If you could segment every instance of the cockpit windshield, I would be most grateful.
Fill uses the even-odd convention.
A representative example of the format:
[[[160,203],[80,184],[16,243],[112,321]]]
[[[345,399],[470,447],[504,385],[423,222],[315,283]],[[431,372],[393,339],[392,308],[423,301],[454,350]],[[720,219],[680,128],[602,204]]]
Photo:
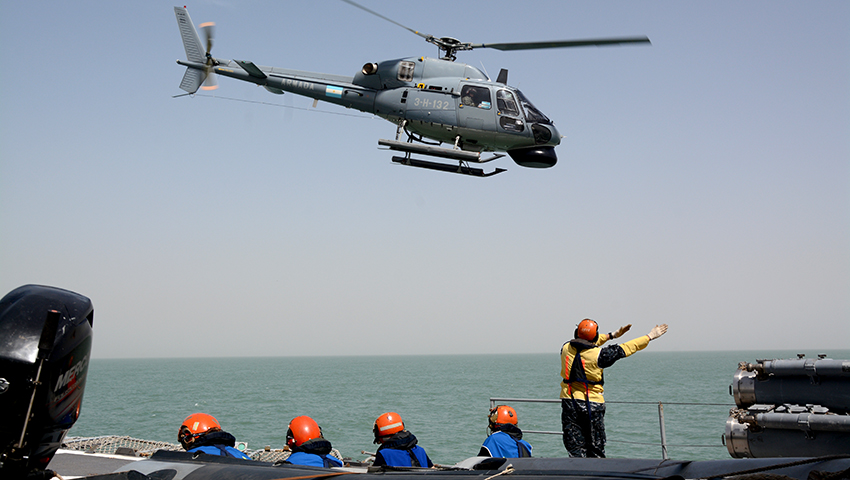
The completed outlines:
[[[521,91],[516,90],[516,92],[525,112],[526,119],[528,122],[535,123],[550,124],[552,123],[550,119],[533,105]]]

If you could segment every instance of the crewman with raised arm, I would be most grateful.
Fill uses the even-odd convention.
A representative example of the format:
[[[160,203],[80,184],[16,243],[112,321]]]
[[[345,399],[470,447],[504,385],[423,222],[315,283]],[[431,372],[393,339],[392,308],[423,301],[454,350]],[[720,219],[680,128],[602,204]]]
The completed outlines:
[[[573,339],[563,345],[561,349],[561,393],[563,442],[571,457],[597,457],[604,458],[606,440],[604,423],[605,407],[603,392],[603,369],[611,366],[617,361],[645,348],[652,341],[667,332],[668,324],[656,325],[648,334],[621,344],[602,345],[612,338],[618,338],[631,329],[631,324],[625,325],[615,332],[604,334],[598,334],[598,325],[593,319],[584,319],[577,326]]]

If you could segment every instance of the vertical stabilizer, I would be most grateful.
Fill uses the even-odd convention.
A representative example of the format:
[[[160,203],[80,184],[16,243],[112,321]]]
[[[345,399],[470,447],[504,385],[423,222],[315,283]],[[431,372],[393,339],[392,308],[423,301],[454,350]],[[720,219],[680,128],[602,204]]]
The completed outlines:
[[[205,52],[197,32],[191,20],[187,11],[184,7],[174,7],[175,13],[184,47],[186,52],[187,60],[197,63],[204,63],[206,60]],[[191,94],[195,93],[201,86],[205,79],[206,75],[204,71],[191,68],[187,68],[180,85],[181,89]]]
[[[186,9],[183,7],[174,7],[178,24],[188,61],[199,63],[204,63],[206,59],[205,52],[199,37]]]
[[[191,94],[195,93],[203,83],[205,75],[203,71],[190,68],[187,68],[183,78],[180,84],[179,88]]]

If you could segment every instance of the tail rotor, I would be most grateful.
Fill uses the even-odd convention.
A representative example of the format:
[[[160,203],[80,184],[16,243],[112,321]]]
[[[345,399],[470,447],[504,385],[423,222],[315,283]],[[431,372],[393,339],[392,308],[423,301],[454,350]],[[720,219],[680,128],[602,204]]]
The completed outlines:
[[[214,70],[214,68],[218,63],[211,55],[211,49],[213,45],[215,22],[206,22],[199,25],[204,38],[204,43],[206,47],[205,58],[205,79],[201,88],[203,90],[214,90],[218,88],[216,77]]]

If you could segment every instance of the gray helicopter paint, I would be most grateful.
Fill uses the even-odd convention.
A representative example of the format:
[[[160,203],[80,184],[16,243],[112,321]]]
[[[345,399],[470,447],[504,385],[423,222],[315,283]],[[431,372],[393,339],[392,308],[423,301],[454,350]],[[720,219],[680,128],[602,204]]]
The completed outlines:
[[[426,69],[414,67],[413,82],[403,82],[408,88],[391,87],[376,91],[362,85],[364,78],[379,77],[382,65],[377,74],[351,77],[273,67],[257,66],[252,63],[215,59],[220,64],[213,69],[217,74],[296,94],[377,115],[394,123],[402,119],[408,119],[408,128],[415,133],[443,142],[452,143],[458,134],[466,141],[462,148],[473,151],[495,151],[494,147],[482,149],[481,145],[493,145],[497,148],[518,148],[535,145],[529,128],[520,133],[503,131],[498,128],[498,117],[492,104],[490,110],[460,105],[459,99],[461,87],[468,84],[487,88],[494,99],[498,88],[504,88],[513,91],[511,87],[502,87],[484,79],[468,82],[449,77],[424,78],[418,71]],[[460,66],[466,72],[483,78],[483,73],[473,68],[436,59],[412,59],[419,60],[438,71],[458,71]],[[394,66],[393,81],[387,80],[388,84],[400,83],[396,76],[399,63],[409,59],[386,62]],[[179,62],[196,69],[204,67],[186,62]],[[257,71],[266,76],[260,79]],[[247,71],[240,63],[247,66]]]
[[[487,81],[487,76],[475,67],[427,57],[411,57],[385,61],[378,63],[377,72],[367,75],[359,71],[351,82],[358,85],[379,90],[406,87],[414,87],[420,84],[435,85],[451,88],[456,86],[458,78]],[[411,80],[404,81],[399,79],[399,70],[402,63],[412,64],[413,70]],[[455,85],[438,83],[443,79],[452,81]]]
[[[444,124],[455,124],[457,120],[457,113],[459,102],[459,97],[447,91],[437,90],[429,90],[417,88],[409,88],[405,104],[406,106],[406,118],[414,120]]]
[[[374,109],[375,91],[353,84],[353,77],[261,66],[257,66],[249,62],[240,62],[216,59],[220,64],[213,69],[216,74],[254,83],[267,87],[284,91],[370,113],[375,113]],[[257,73],[262,73],[265,77],[260,77]],[[240,64],[246,65],[247,69],[243,68]]]

